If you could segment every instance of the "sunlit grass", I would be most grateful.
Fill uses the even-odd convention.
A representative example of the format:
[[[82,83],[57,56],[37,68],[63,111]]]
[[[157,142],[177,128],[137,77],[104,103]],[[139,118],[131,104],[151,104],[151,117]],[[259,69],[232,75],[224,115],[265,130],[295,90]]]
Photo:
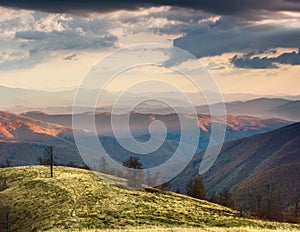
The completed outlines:
[[[192,198],[179,194],[150,189],[146,190],[136,190],[117,187],[101,179],[91,171],[64,167],[54,167],[54,178],[48,178],[49,167],[35,166],[31,167],[5,168],[0,170],[0,177],[7,179],[8,188],[0,192],[0,204],[8,204],[11,208],[10,218],[11,222],[11,231],[22,231],[22,232],[39,230],[64,231],[110,231],[121,228],[126,229],[121,231],[164,231],[251,231],[267,229],[279,229],[286,231],[300,229],[298,225],[262,221],[254,219],[240,218],[238,212],[222,206],[205,201]],[[67,230],[62,229],[66,226],[71,228]],[[183,229],[192,227],[194,229]]]
[[[287,229],[289,228],[283,229],[265,229],[243,228],[220,228],[216,227],[202,228],[188,228],[181,227],[177,228],[162,228],[132,229],[111,229],[99,230],[95,229],[91,230],[84,229],[80,230],[69,230],[67,231],[92,232],[295,232],[300,230],[295,228],[293,229]],[[67,230],[53,229],[48,232],[62,232]]]

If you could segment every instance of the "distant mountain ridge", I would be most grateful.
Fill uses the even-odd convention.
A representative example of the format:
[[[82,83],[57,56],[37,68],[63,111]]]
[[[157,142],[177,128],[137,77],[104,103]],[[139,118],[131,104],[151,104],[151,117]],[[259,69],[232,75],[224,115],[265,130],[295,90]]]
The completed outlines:
[[[64,91],[46,91],[15,88],[0,86],[0,110],[4,111],[8,111],[16,113],[24,113],[28,111],[41,111],[52,114],[60,114],[64,113],[71,114],[73,102],[77,89],[73,89]],[[265,111],[286,103],[290,101],[300,100],[300,96],[279,96],[265,95],[243,94],[223,94],[228,109],[230,114],[265,115]],[[187,102],[179,98],[175,92],[144,92],[143,94],[131,93],[126,93],[126,104],[121,105],[120,112],[124,112],[130,107],[132,107],[141,96],[151,99],[158,97],[170,103],[171,106],[184,113]],[[147,101],[136,107],[135,111],[142,113],[169,113],[174,112],[161,102],[153,101]],[[76,111],[81,113],[94,110],[86,106],[94,99],[98,98],[99,91],[95,89],[90,90],[86,89],[80,89],[84,98],[77,102]],[[101,99],[101,105],[97,106],[96,111],[102,112],[107,111],[111,111],[115,101],[119,93],[102,90]],[[206,105],[206,101],[202,93],[186,93],[193,104],[197,107],[198,113],[209,114]],[[218,104],[217,94],[212,92],[204,92],[209,95],[211,100],[210,104]],[[282,103],[276,105],[275,100]]]
[[[299,121],[300,119],[300,102],[299,100],[297,101],[288,102],[282,105],[280,105],[272,109],[268,110],[267,114],[272,115],[276,115],[281,118],[286,118],[284,119]]]
[[[246,115],[264,117],[268,118],[271,117],[276,117],[288,120],[296,121],[300,121],[300,101],[296,101],[279,98],[260,98],[246,101],[241,101],[229,102],[225,103],[227,114],[240,115]],[[197,112],[206,113],[210,112],[208,106],[204,105],[205,106],[200,106],[196,108]]]

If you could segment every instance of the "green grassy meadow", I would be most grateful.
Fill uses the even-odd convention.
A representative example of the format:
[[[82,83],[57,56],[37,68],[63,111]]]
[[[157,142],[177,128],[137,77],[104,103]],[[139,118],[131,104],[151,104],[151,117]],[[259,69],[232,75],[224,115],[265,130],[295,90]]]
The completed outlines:
[[[0,169],[0,179],[6,179],[7,188],[0,192],[0,205],[9,205],[10,209],[9,222],[11,231],[21,232],[38,231],[51,231],[55,232],[66,231],[143,231],[218,231],[222,232],[229,231],[300,231],[300,225],[264,221],[251,218],[239,218],[239,212],[225,207],[202,200],[198,200],[187,196],[150,188],[141,190],[120,188],[100,178],[93,172],[87,170],[65,167],[54,167],[54,178],[49,178],[49,168],[45,166],[28,166],[26,167],[4,168]]]

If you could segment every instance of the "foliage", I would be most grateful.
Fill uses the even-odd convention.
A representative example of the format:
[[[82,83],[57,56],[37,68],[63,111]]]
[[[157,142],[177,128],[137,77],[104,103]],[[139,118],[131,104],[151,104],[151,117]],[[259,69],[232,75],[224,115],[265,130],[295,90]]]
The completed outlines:
[[[142,169],[142,164],[139,159],[138,157],[134,157],[132,156],[127,159],[128,160],[123,161],[123,166],[130,168],[137,169]]]
[[[130,168],[125,176],[128,181],[128,185],[131,187],[139,188],[143,186],[142,185],[144,177],[144,173],[142,169],[142,164],[139,159],[138,157],[132,157],[132,156],[127,159],[128,160],[123,161],[123,166]]]

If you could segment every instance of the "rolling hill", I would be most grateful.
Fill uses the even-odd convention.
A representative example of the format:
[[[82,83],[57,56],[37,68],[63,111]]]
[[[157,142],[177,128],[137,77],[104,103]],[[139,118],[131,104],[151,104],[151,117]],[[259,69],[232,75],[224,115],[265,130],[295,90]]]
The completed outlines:
[[[300,229],[299,225],[270,222],[240,217],[238,212],[225,207],[202,200],[199,200],[182,195],[150,188],[138,190],[122,188],[117,187],[101,179],[93,172],[86,170],[63,167],[54,167],[54,178],[49,178],[48,168],[43,166],[26,167],[6,168],[0,169],[0,179],[6,181],[5,185],[0,191],[0,206],[9,206],[9,223],[10,231],[20,232],[41,231],[63,231],[67,229],[74,231],[80,231],[86,229],[102,229],[125,228],[129,229],[146,228],[165,228],[180,227],[182,232],[186,227],[198,229],[217,228],[240,229],[244,231],[264,228],[296,231]],[[6,220],[2,216],[0,224],[2,230],[6,224]]]
[[[280,199],[281,209],[285,209],[292,205],[299,195],[300,191],[300,154],[300,123],[296,123],[273,131],[225,143],[220,154],[211,169],[203,176],[206,189],[208,195],[213,192],[220,193],[229,190],[235,198],[236,203],[247,198],[249,194],[249,189],[254,194],[266,195],[266,186],[268,185],[272,187]],[[188,178],[197,176],[199,169],[199,165],[204,153],[198,153],[188,166],[173,182],[175,186],[179,185],[183,188],[182,183],[185,183]]]
[[[291,164],[296,165],[300,165],[300,123],[296,123],[270,132],[231,142],[225,144],[222,151],[214,165],[206,174],[206,186],[209,191],[213,191],[220,188],[221,190],[227,189],[240,183],[246,179],[278,167]],[[295,183],[298,190],[300,193],[300,184]],[[216,170],[221,170],[222,174]],[[276,181],[280,181],[280,177],[279,179]]]

